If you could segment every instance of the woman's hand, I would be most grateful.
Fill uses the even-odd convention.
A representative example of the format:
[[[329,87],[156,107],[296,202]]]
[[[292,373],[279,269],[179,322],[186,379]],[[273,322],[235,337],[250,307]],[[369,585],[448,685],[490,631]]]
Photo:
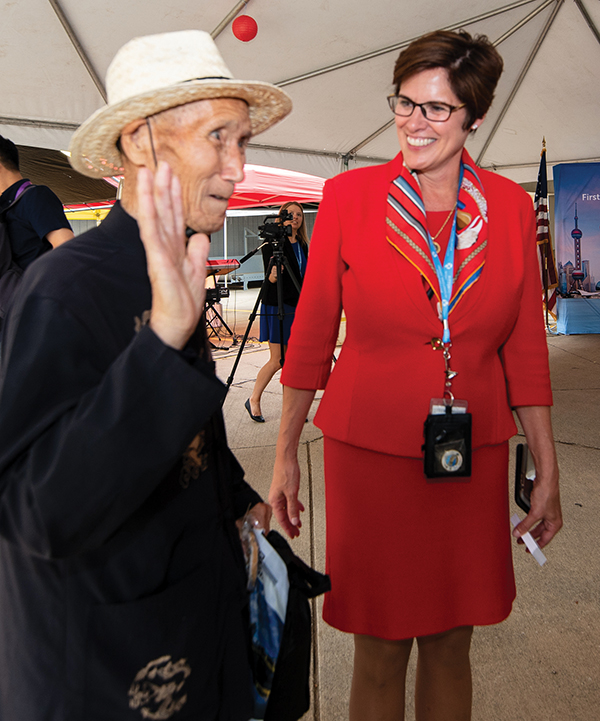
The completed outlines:
[[[208,237],[203,234],[194,234],[188,241],[186,237],[180,183],[165,162],[160,162],[154,176],[148,168],[140,168],[137,180],[138,220],[141,237],[146,253],[148,272],[152,288],[152,303],[150,327],[164,343],[181,350],[194,331],[204,310],[205,294],[206,263],[210,246]]]
[[[275,463],[272,482],[268,500],[279,523],[287,535],[291,538],[298,537],[302,525],[299,515],[304,510],[304,506],[298,499],[300,480],[300,471],[297,456],[288,460],[277,457]]]
[[[529,448],[532,454],[536,470],[536,475],[531,496],[531,509],[525,518],[513,531],[513,536],[519,538],[529,531],[541,549],[550,542],[563,525],[559,489],[559,474],[552,433],[550,408],[543,406],[526,406],[515,408],[524,431]]]
[[[277,266],[273,265],[269,277],[269,282],[273,283],[273,284],[277,282]],[[283,266],[281,269],[283,274],[284,269]]]
[[[301,528],[300,513],[305,510],[298,498],[300,481],[300,470],[297,456],[299,441],[315,392],[314,390],[295,389],[284,385],[283,392],[283,403],[272,484],[269,494],[269,500],[276,518],[287,535],[291,538],[298,537]]]
[[[518,537],[529,531],[538,544],[542,548],[548,544],[561,528],[563,524],[558,483],[558,472],[556,478],[556,483],[549,483],[537,477],[534,483],[531,498],[531,509],[523,521],[514,529],[513,534]],[[518,542],[522,543],[520,537]]]

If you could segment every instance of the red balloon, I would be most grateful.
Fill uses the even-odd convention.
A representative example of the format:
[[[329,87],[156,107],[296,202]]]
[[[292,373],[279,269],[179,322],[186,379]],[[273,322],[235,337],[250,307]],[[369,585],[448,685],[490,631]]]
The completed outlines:
[[[258,26],[254,18],[247,15],[240,15],[232,22],[232,30],[236,38],[243,42],[248,42],[252,40],[256,37],[258,30]]]

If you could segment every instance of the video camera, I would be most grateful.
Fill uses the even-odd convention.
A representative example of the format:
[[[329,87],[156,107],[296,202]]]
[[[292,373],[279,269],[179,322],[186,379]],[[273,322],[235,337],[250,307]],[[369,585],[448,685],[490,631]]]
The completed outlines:
[[[284,225],[285,222],[293,220],[293,214],[290,212],[283,215],[271,216],[265,217],[263,225],[259,226],[258,233],[260,239],[271,243],[276,246],[282,244],[286,237],[292,236],[292,229],[291,225]]]

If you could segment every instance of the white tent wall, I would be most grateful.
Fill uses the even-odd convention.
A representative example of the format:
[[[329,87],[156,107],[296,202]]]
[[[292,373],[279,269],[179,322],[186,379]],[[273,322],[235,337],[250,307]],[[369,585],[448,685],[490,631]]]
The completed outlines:
[[[486,33],[504,56],[505,70],[487,119],[466,146],[478,163],[523,183],[535,180],[543,135],[547,139],[549,164],[600,159],[600,134],[596,130],[600,85],[595,76],[600,63],[600,3],[596,0],[465,0],[369,0],[305,0],[301,3],[250,0],[244,10],[258,21],[258,36],[248,44],[238,41],[227,26],[215,39],[235,77],[270,81],[284,87],[294,100],[294,111],[286,120],[253,140],[247,161],[329,177],[347,168],[384,161],[394,156],[399,146],[385,97],[392,89],[393,65],[400,48],[413,38],[437,28],[464,28],[471,33]],[[73,130],[104,102],[102,83],[109,63],[119,47],[134,36],[190,28],[215,29],[232,9],[236,0],[129,0],[125,3],[115,0],[0,0],[0,132],[22,145],[66,149]]]

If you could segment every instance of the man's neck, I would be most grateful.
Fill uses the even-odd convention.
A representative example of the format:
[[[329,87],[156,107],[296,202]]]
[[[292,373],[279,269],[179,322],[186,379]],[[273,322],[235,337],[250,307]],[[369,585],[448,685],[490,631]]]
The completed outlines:
[[[0,195],[11,186],[18,181],[24,179],[20,172],[8,170],[0,165]]]

